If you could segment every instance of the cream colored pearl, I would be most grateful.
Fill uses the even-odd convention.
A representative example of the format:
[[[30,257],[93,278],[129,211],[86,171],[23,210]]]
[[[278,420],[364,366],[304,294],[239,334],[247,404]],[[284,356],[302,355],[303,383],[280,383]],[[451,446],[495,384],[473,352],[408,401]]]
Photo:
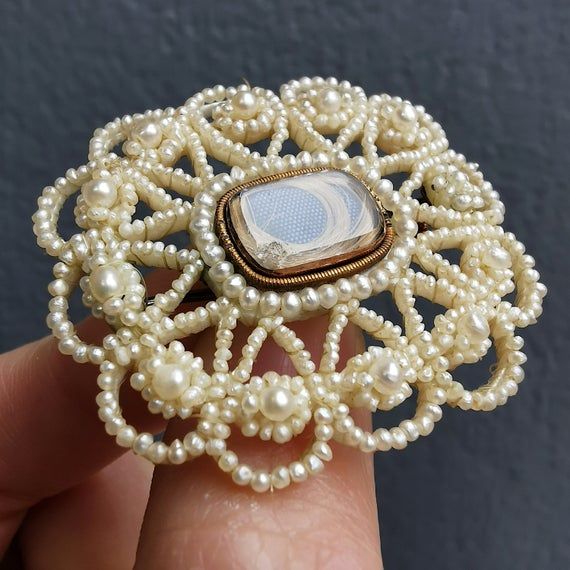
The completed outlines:
[[[270,475],[266,472],[262,471],[256,471],[253,475],[251,481],[251,486],[254,491],[261,493],[269,490],[271,483],[271,479]]]
[[[397,362],[393,358],[383,355],[381,355],[375,359],[370,367],[369,372],[375,381],[375,385],[379,391],[388,395],[395,393],[401,388],[403,380],[402,376],[402,372]]]
[[[329,114],[339,111],[341,104],[341,97],[337,90],[332,88],[325,88],[319,93],[318,97],[318,101],[317,105],[322,112]]]
[[[149,149],[158,147],[162,140],[162,129],[156,122],[150,121],[145,121],[138,126],[134,131],[134,135],[137,141],[145,148]]]
[[[296,461],[290,464],[289,469],[290,474],[292,482],[299,483],[304,481],[307,479],[308,475],[307,469],[305,467],[300,461]]]
[[[483,255],[482,259],[484,264],[494,269],[507,269],[511,267],[512,262],[511,257],[508,251],[501,247],[496,246],[487,250]]]
[[[486,318],[484,316],[478,309],[472,309],[464,315],[458,320],[457,327],[458,332],[469,338],[473,342],[480,342],[488,338],[490,333],[490,328]]]
[[[107,179],[100,179],[96,180],[92,180],[84,184],[81,191],[84,199],[88,206],[93,207],[104,207],[109,208],[115,204],[118,196],[117,188],[113,182]]]
[[[404,103],[400,109],[394,114],[394,123],[400,128],[407,128],[414,123],[417,119],[417,114],[413,106],[408,103]]]
[[[190,383],[189,373],[183,368],[176,364],[164,364],[159,366],[152,379],[152,385],[159,397],[165,400],[172,400],[181,396],[188,387]]]
[[[232,478],[235,483],[241,486],[244,486],[249,484],[252,478],[253,474],[252,470],[249,466],[241,464],[232,473]]]
[[[281,489],[285,488],[290,485],[291,479],[290,472],[288,468],[284,466],[279,466],[272,471],[271,478],[271,482],[273,487],[277,489]]]
[[[251,91],[247,91],[238,91],[231,100],[234,111],[234,115],[238,118],[245,120],[251,119],[256,115],[258,108],[258,101],[255,95]]]
[[[285,420],[290,417],[294,409],[295,403],[294,397],[288,389],[277,386],[273,386],[264,389],[261,394],[260,401],[260,409],[264,416],[273,421],[280,422]]]
[[[103,302],[113,297],[121,296],[124,292],[124,285],[121,272],[117,267],[110,265],[97,267],[90,276],[89,281],[90,288],[93,295],[98,301]]]

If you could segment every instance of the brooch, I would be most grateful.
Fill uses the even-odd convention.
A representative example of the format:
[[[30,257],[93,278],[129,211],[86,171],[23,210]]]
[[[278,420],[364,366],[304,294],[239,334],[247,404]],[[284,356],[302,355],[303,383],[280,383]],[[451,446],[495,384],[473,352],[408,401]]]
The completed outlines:
[[[33,221],[38,243],[55,261],[47,321],[64,355],[99,367],[99,416],[116,442],[155,463],[179,464],[206,453],[238,483],[259,492],[287,487],[320,472],[332,459],[331,440],[369,452],[400,449],[432,431],[445,406],[487,411],[505,403],[523,379],[523,341],[515,330],[536,323],[546,291],[523,244],[502,228],[504,205],[476,164],[450,149],[443,129],[422,107],[386,94],[369,96],[348,82],[314,77],[286,83],[277,95],[266,89],[248,86],[207,88],[178,107],[121,117],[96,130],[89,146],[88,164],[69,171],[43,190]],[[313,437],[303,455],[288,465],[272,465],[269,452],[266,468],[251,468],[232,450],[229,437],[234,432],[283,444],[309,429]],[[119,391],[123,384],[141,394],[152,413],[190,420],[187,436],[168,442],[139,431],[122,416]],[[68,312],[70,294],[79,287],[84,305],[113,329],[98,347],[79,338]],[[410,398],[416,403],[413,415],[397,425],[366,432],[354,423],[350,409],[390,410]],[[329,321],[320,359],[316,361],[288,323],[324,313]],[[262,345],[270,338],[288,354],[296,373],[291,376],[268,370],[260,376],[251,372]],[[367,333],[373,344],[339,368],[339,342],[349,323]],[[461,366],[480,361],[494,345],[496,363],[477,389],[467,389],[461,382]],[[215,353],[210,362],[184,348],[183,339],[214,329]],[[366,307],[364,302],[381,293],[389,294],[401,316],[401,327]],[[175,275],[168,289],[150,297],[143,275],[148,268],[170,269]],[[75,200],[76,233],[67,239],[58,232],[58,218],[66,200]],[[440,311],[428,327],[415,303],[419,297],[435,303]],[[245,344],[235,345],[234,332],[239,323],[252,328]],[[164,241],[178,232],[187,233],[184,248]],[[459,250],[459,260],[449,261],[445,250]],[[140,215],[141,204],[151,213]]]

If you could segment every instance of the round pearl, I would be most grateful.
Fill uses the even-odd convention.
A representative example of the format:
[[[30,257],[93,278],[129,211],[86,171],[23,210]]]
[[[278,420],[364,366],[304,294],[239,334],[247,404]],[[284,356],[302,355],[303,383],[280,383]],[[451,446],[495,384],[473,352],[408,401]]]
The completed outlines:
[[[232,105],[234,109],[234,113],[237,118],[240,118],[245,120],[250,119],[255,116],[258,108],[258,101],[254,94],[249,91],[239,91],[232,99]]]
[[[484,252],[482,260],[484,264],[494,269],[506,269],[511,267],[512,262],[511,257],[508,251],[501,247],[493,247]]]
[[[370,367],[369,372],[375,380],[375,385],[381,393],[389,395],[397,391],[401,388],[403,380],[401,370],[397,362],[392,358],[382,355],[375,359]]]
[[[402,129],[410,128],[409,127],[414,124],[417,118],[417,114],[414,108],[411,104],[405,103],[393,116],[393,121],[396,127]]]
[[[260,407],[261,411],[265,417],[273,421],[280,422],[285,420],[292,414],[295,404],[293,396],[289,390],[278,386],[273,386],[263,390],[260,400]]]
[[[479,310],[473,309],[459,319],[457,325],[458,332],[466,336],[473,342],[480,342],[488,338],[490,333],[490,327],[485,317]]]
[[[188,372],[181,367],[175,364],[167,364],[159,366],[152,380],[152,385],[159,397],[165,400],[170,400],[178,398],[189,386],[190,380]]]
[[[122,295],[124,291],[124,286],[121,273],[115,266],[102,266],[95,269],[89,278],[90,288],[93,295],[98,301],[103,302],[113,297],[117,297]]]
[[[260,493],[269,490],[271,483],[271,479],[270,475],[266,472],[262,471],[258,471],[253,474],[251,481],[251,486],[253,490]]]
[[[92,180],[86,183],[82,187],[82,196],[89,207],[104,207],[109,208],[116,202],[118,194],[115,185],[110,181],[106,179],[101,179],[97,180]]]
[[[162,131],[159,125],[154,122],[144,122],[135,129],[133,134],[137,141],[144,147],[148,149],[158,147],[162,140]]]
[[[318,100],[317,104],[320,110],[326,113],[334,113],[340,110],[341,104],[341,97],[337,90],[330,88],[326,88],[320,92],[318,96]]]

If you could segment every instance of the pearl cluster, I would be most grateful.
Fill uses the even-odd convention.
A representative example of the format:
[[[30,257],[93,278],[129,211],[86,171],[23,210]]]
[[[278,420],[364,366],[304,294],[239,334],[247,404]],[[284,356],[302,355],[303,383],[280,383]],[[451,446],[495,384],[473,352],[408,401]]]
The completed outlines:
[[[443,129],[421,106],[384,94],[367,97],[362,89],[336,79],[304,78],[284,84],[279,96],[266,89],[246,85],[208,88],[190,98],[183,106],[118,118],[95,131],[89,147],[89,163],[68,172],[43,191],[33,218],[38,244],[56,259],[47,321],[62,353],[99,367],[97,405],[106,430],[118,443],[155,463],[179,464],[206,453],[238,484],[261,492],[301,482],[323,470],[332,457],[331,440],[368,452],[400,449],[432,431],[446,404],[468,410],[492,410],[516,393],[523,376],[523,341],[514,331],[537,322],[546,291],[523,244],[501,228],[505,209],[492,185],[484,179],[478,167],[450,149]],[[361,272],[323,285],[286,291],[261,290],[248,283],[230,261],[216,234],[214,216],[219,199],[234,186],[265,176],[313,167],[341,168],[361,178],[388,212],[395,236],[392,248],[381,261]],[[120,409],[120,387],[126,382],[141,394],[152,413],[197,421],[184,437],[167,443],[130,425]],[[229,444],[232,432],[283,444],[309,429],[313,437],[303,455],[290,463],[255,469],[243,462]],[[82,341],[69,317],[69,298],[78,285],[93,316],[105,320],[113,329],[98,346]],[[412,396],[416,402],[414,415],[396,425],[368,432],[356,425],[349,409],[391,410]],[[288,323],[322,313],[329,317],[320,360],[314,359]],[[253,376],[254,361],[269,338],[289,357],[296,373],[290,376],[271,371]],[[471,391],[458,380],[459,366],[480,361],[494,345],[497,360],[488,379]],[[376,343],[339,367],[341,337],[349,323],[366,332]],[[170,285],[150,302],[140,269],[168,268],[177,274]],[[380,292],[390,294],[401,316],[402,326],[397,326],[361,303]],[[214,355],[208,362],[184,348],[183,340],[210,329],[214,331]],[[65,202],[75,194],[77,233],[66,240],[58,231],[58,219]],[[206,281],[217,299],[194,308],[184,307],[183,299],[200,278]],[[427,327],[415,303],[421,297],[442,307],[431,328]],[[187,231],[189,245],[185,248],[164,244],[169,235]],[[253,327],[245,343],[237,347],[233,337],[238,323]],[[281,152],[289,138],[302,150],[296,155]],[[263,154],[246,146],[266,138],[269,146]],[[395,189],[388,176],[404,172],[408,178]],[[135,214],[140,201],[154,212],[142,219]],[[215,174],[210,157],[227,165],[227,172]],[[446,250],[459,250],[460,262],[452,263],[445,257]],[[363,154],[350,157],[346,148],[360,142]],[[176,165],[185,157],[192,166],[191,172]]]

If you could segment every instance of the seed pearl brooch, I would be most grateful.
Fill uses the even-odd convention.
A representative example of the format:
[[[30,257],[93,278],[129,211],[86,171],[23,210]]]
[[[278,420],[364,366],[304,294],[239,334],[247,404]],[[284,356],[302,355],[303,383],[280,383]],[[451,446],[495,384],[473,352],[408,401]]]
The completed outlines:
[[[259,492],[284,488],[321,472],[333,457],[330,440],[368,452],[400,449],[432,431],[446,404],[464,410],[491,411],[516,393],[523,378],[523,341],[514,330],[536,323],[546,291],[523,244],[501,227],[505,207],[476,164],[450,149],[443,128],[420,106],[387,94],[369,96],[346,81],[314,77],[283,84],[279,96],[266,89],[248,86],[207,88],[178,107],[121,117],[96,130],[89,146],[88,164],[69,171],[43,190],[33,219],[38,245],[56,259],[47,322],[64,354],[99,367],[97,404],[107,432],[121,445],[157,464],[180,464],[206,453],[237,483]],[[140,392],[152,413],[189,420],[187,436],[168,442],[136,429],[123,415],[118,395],[123,383]],[[230,448],[232,432],[283,444],[310,429],[310,443],[301,457],[289,464],[275,466],[268,451],[266,468],[252,468]],[[83,303],[112,329],[99,346],[82,341],[69,317],[69,296],[79,286]],[[394,409],[410,397],[416,405],[412,418],[368,432],[355,425],[350,408],[384,411]],[[320,359],[315,361],[288,323],[320,314],[329,317]],[[268,369],[262,376],[251,374],[258,353],[269,337],[288,355],[296,373],[288,376]],[[468,390],[457,377],[460,366],[480,361],[493,346],[496,358],[489,377],[479,388]],[[338,367],[341,336],[349,323],[367,333],[374,344]],[[186,349],[183,340],[213,329],[216,353],[207,361]],[[175,275],[168,289],[150,297],[143,276],[148,268],[167,268]],[[58,232],[58,219],[66,200],[74,196],[77,232],[67,240]],[[364,305],[380,293],[389,296],[401,318],[400,327]],[[435,304],[439,312],[427,327],[415,303],[419,297]],[[233,343],[238,322],[252,329],[244,345]],[[164,243],[184,232],[184,247]],[[450,262],[445,250],[459,250],[459,262]]]

